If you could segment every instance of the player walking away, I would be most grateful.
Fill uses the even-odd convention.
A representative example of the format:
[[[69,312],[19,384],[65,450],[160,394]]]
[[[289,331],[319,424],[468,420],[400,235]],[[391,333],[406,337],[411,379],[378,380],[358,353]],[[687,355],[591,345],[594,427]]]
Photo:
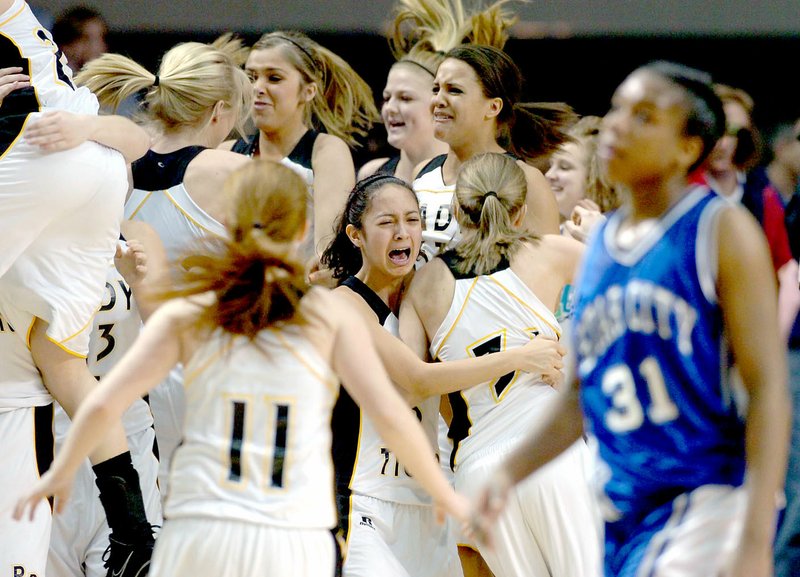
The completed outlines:
[[[756,221],[701,185],[689,186],[687,175],[704,160],[725,128],[724,112],[707,74],[683,66],[661,62],[638,68],[617,88],[601,131],[601,151],[610,179],[630,189],[630,202],[604,223],[586,252],[574,307],[575,375],[551,416],[493,474],[479,502],[482,515],[475,524],[481,528],[503,507],[509,488],[561,452],[582,434],[583,415],[605,461],[605,575],[610,576],[659,575],[763,577],[771,575],[776,500],[785,468],[789,422],[785,359],[778,341],[776,290],[768,249]],[[729,377],[728,358],[734,360],[750,400],[743,407]]]

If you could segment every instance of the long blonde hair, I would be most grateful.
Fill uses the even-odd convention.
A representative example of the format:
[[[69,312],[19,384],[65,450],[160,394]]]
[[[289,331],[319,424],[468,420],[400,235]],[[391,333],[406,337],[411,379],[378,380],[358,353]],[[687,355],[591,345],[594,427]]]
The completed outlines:
[[[116,110],[121,102],[146,88],[145,105],[147,117],[159,124],[166,131],[195,126],[207,120],[216,103],[221,101],[235,110],[238,118],[236,128],[241,133],[252,102],[252,88],[241,66],[248,53],[240,41],[227,34],[210,44],[191,42],[176,45],[164,55],[157,74],[153,74],[130,58],[117,54],[106,54],[86,64],[76,76],[76,82],[89,88],[102,104]]]
[[[520,247],[523,241],[536,241],[539,237],[513,225],[525,205],[527,193],[527,181],[524,172],[509,155],[498,153],[485,153],[474,156],[462,165],[458,174],[454,199],[457,204],[456,212],[461,234],[461,239],[455,249],[458,258],[457,269],[464,274],[481,275],[493,270],[504,260],[509,260]]]
[[[609,181],[602,168],[598,154],[598,145],[599,135],[602,119],[596,116],[584,116],[566,132],[582,150],[586,164],[585,197],[595,202],[603,213],[616,209],[622,204],[622,199],[616,187]]]
[[[187,271],[179,288],[168,293],[166,297],[185,296],[213,292],[216,296],[215,302],[205,309],[198,322],[201,327],[211,329],[219,327],[229,333],[254,339],[261,330],[282,322],[302,322],[298,309],[300,300],[307,290],[304,266],[297,259],[293,250],[306,226],[307,190],[304,180],[292,170],[276,162],[265,160],[253,160],[231,174],[225,182],[223,193],[231,199],[232,208],[228,223],[230,239],[209,240],[205,243],[208,256],[197,260],[196,265]]]
[[[380,119],[369,85],[359,76],[345,60],[301,33],[290,31],[278,31],[265,34],[252,46],[252,51],[281,47],[284,55],[306,83],[315,83],[317,87],[316,95],[306,108],[306,124],[340,138],[351,146],[358,146],[357,137],[365,137],[372,124]]]
[[[420,66],[434,76],[439,65],[443,61],[445,53],[463,43],[476,43],[502,48],[508,39],[508,30],[517,19],[506,7],[510,0],[500,0],[483,9],[477,9],[471,13],[467,11],[460,0],[398,0],[395,9],[395,16],[390,28],[389,37],[390,48],[398,63],[407,62]]]

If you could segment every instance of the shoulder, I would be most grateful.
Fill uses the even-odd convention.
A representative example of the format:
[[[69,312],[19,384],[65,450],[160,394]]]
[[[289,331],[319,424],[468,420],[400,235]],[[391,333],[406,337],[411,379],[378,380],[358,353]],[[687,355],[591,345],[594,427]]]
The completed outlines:
[[[158,308],[148,320],[148,324],[157,324],[164,327],[168,327],[179,333],[188,332],[189,327],[194,327],[204,310],[214,304],[216,297],[212,292],[187,297],[171,299]]]
[[[539,242],[542,251],[546,257],[567,279],[571,278],[585,251],[586,245],[583,243],[570,237],[556,234],[547,234],[542,236]]]
[[[252,160],[248,157],[241,154],[225,150],[217,149],[206,149],[191,161],[187,169],[187,176],[192,177],[212,178],[215,176],[225,178],[232,172]]]
[[[236,144],[237,140],[227,140],[221,143],[217,148],[219,150],[231,151],[233,147]]]
[[[517,160],[517,165],[522,169],[525,174],[529,187],[539,188],[545,186],[549,191],[549,184],[541,171],[537,168],[528,164],[522,160]]]
[[[350,155],[350,150],[346,143],[340,138],[336,136],[324,133],[319,133],[314,141],[312,159],[322,155],[326,156],[331,155],[346,155],[349,159]]]
[[[411,299],[423,299],[432,294],[433,290],[438,289],[447,284],[446,281],[454,279],[445,262],[440,258],[435,258],[415,272],[409,290],[407,297]]]
[[[363,179],[376,173],[389,159],[388,157],[384,157],[371,160],[365,163],[359,170],[357,176],[357,181],[363,180]]]
[[[747,263],[750,259],[758,259],[765,255],[769,259],[769,253],[766,241],[760,225],[752,215],[745,209],[738,206],[729,205],[720,208],[716,227],[717,231],[716,238],[719,249],[720,261],[721,265],[725,260],[737,261],[743,264]]]

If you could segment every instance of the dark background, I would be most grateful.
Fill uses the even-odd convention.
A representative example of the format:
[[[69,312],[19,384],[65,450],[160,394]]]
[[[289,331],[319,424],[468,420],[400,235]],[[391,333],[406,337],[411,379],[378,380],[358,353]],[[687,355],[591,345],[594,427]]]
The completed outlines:
[[[604,115],[612,92],[630,71],[642,64],[655,59],[673,60],[711,72],[716,81],[744,88],[756,101],[755,118],[757,126],[768,132],[773,125],[800,117],[800,90],[798,76],[800,57],[800,35],[758,36],[644,36],[627,35],[603,37],[593,36],[562,38],[510,39],[505,49],[520,67],[526,80],[526,101],[565,101],[582,114]],[[370,33],[308,33],[311,37],[347,60],[371,86],[376,98],[380,97],[388,70],[393,61],[384,36]],[[156,70],[161,55],[176,43],[189,40],[212,41],[218,33],[134,32],[111,32],[109,39],[110,49],[128,55],[152,71]],[[358,163],[377,153],[362,150],[356,153]],[[259,37],[255,34],[241,36],[249,45]],[[374,139],[381,140],[381,131],[377,127]]]

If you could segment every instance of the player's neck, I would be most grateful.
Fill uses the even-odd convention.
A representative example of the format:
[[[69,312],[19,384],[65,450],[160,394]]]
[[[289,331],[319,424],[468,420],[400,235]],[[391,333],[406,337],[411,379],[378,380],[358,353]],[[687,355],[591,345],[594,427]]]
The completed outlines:
[[[627,220],[632,223],[636,223],[655,218],[659,218],[665,214],[686,195],[688,189],[686,177],[677,175],[668,179],[648,182],[641,182],[636,185],[633,192],[630,196],[631,211]]]
[[[261,158],[279,160],[289,155],[309,128],[301,123],[285,127],[269,132],[262,130],[259,131],[259,154]]]
[[[190,146],[203,146],[209,148],[215,148],[221,143],[213,142],[205,127],[201,128],[188,127],[178,130],[162,132],[153,138],[151,149],[159,153],[169,153]]]

